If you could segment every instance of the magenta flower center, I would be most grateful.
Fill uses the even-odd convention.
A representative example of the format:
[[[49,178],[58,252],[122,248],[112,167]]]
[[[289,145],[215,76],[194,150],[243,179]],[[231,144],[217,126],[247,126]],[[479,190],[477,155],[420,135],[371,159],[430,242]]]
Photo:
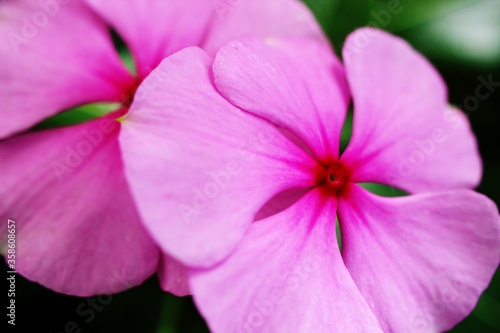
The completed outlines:
[[[141,82],[138,78],[133,83],[123,87],[123,92],[120,98],[120,102],[123,106],[129,108],[132,103],[134,99],[135,94]]]
[[[336,161],[335,162],[325,163],[316,171],[316,177],[318,181],[318,186],[323,187],[328,195],[337,195],[341,191],[345,184],[349,182],[349,172],[347,168],[343,165]]]

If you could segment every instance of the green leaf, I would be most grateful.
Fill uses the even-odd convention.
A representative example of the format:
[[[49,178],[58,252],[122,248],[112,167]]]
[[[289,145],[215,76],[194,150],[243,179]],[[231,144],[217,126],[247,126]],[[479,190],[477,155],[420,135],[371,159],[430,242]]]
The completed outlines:
[[[44,129],[65,126],[72,125],[84,122],[98,117],[113,111],[117,110],[121,105],[117,103],[96,103],[94,104],[88,104],[64,111],[58,114],[43,121],[35,126],[34,129]]]
[[[404,196],[408,195],[408,193],[399,189],[389,186],[381,184],[375,183],[361,183],[357,185],[359,185],[369,191],[378,195],[388,197],[393,197]]]
[[[419,25],[403,31],[401,35],[415,47],[431,59],[445,63],[454,63],[471,67],[491,67],[500,64],[500,40],[499,36],[500,26],[500,12],[498,8],[499,2],[495,0],[462,0],[451,3],[444,1],[448,6],[443,5],[437,6],[428,6],[427,10],[417,15]],[[397,31],[406,27],[403,23],[396,22],[391,28]]]

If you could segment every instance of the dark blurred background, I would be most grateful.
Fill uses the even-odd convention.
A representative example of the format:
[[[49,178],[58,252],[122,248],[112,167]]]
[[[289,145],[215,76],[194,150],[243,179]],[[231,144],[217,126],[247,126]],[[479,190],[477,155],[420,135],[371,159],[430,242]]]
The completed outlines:
[[[500,82],[500,0],[328,0],[306,0],[329,36],[337,52],[341,49],[345,36],[358,27],[369,25],[379,27],[404,38],[427,57],[439,70],[448,84],[451,103],[459,106],[468,113],[473,129],[477,136],[484,164],[484,178],[478,190],[493,199],[498,205],[500,201],[500,157],[498,153],[500,144],[500,87],[495,88],[487,99],[481,101],[476,95],[476,87],[481,84],[482,79]],[[90,332],[193,333],[209,332],[198,314],[190,298],[177,298],[161,292],[156,278],[152,278],[142,286],[98,301],[96,307],[92,309],[92,300],[66,296],[54,293],[38,285],[25,280],[18,276],[16,297],[17,311],[16,329],[25,332],[69,333]],[[489,333],[500,332],[500,273],[497,272],[488,290],[484,293],[472,314],[450,332],[456,333]],[[84,317],[77,313],[78,307],[86,311]]]

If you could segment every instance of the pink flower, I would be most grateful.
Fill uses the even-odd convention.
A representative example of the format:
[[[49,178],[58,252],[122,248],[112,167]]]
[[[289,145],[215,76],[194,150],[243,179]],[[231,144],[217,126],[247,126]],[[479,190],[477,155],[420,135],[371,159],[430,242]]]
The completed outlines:
[[[16,269],[27,278],[59,292],[82,296],[116,292],[141,283],[159,269],[163,289],[182,295],[188,292],[184,277],[184,268],[168,256],[164,257],[159,267],[159,250],[143,227],[123,171],[122,153],[129,148],[119,143],[118,138],[122,125],[115,120],[127,113],[137,87],[164,58],[187,46],[198,45],[212,53],[232,38],[249,32],[267,36],[304,36],[325,40],[311,13],[299,1],[287,0],[272,1],[256,0],[235,3],[229,8],[216,8],[211,0],[130,0],[125,2],[117,0],[25,0],[0,3],[0,35],[8,41],[0,43],[0,99],[2,123],[0,129],[0,184],[0,216],[3,221],[11,219],[17,222],[17,256]],[[8,138],[31,127],[46,118],[73,107],[94,102],[121,103],[116,112],[73,126],[34,131]],[[133,75],[126,70],[114,48],[108,26],[112,27],[126,42],[134,59],[137,75]],[[1,223],[0,238],[5,246],[7,232],[6,223]],[[146,130],[138,136],[149,136]],[[8,250],[2,245],[2,253]]]
[[[492,276],[500,260],[500,221],[497,208],[489,199],[470,190],[480,182],[481,162],[466,116],[448,105],[446,86],[434,68],[405,42],[378,30],[368,28],[355,31],[344,44],[344,66],[333,55],[329,48],[312,41],[241,39],[221,48],[214,59],[198,48],[186,49],[165,60],[143,84],[120,134],[121,143],[129,148],[124,154],[125,170],[144,222],[164,251],[189,267],[189,283],[197,305],[213,332],[439,332],[450,328],[470,313]],[[339,153],[340,135],[351,93],[354,103],[353,136],[345,152]],[[369,182],[390,185],[410,192],[408,196],[393,198],[375,196],[357,184]],[[337,246],[336,215],[341,223],[342,250]],[[282,209],[264,213],[272,201]],[[149,85],[162,88],[152,94],[145,94]]]

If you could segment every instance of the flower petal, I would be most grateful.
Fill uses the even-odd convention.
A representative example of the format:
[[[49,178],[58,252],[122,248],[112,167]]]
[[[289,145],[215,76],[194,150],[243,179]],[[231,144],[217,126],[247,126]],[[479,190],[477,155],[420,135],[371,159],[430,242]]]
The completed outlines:
[[[286,210],[269,218],[252,224],[238,247],[226,260],[215,267],[190,271],[190,282],[196,304],[208,323],[214,333],[234,332],[316,332],[320,333],[335,332],[382,332],[375,317],[357,289],[343,263],[337,244],[335,226],[336,200],[322,200],[316,190],[312,190],[299,201]]]
[[[396,198],[381,198],[355,185],[345,195],[339,202],[339,215],[343,243],[342,254],[347,267],[358,287],[376,315],[386,332],[440,332],[449,330],[470,313],[495,272],[500,260],[500,218],[495,204],[485,197],[469,190],[457,190],[428,194],[419,194]]]
[[[212,1],[202,0],[151,0],[147,1],[141,0],[128,0],[125,6],[122,0],[84,0],[99,13],[117,31],[128,45],[135,59],[138,73],[141,78],[145,77],[166,57],[186,47],[199,44],[204,36],[213,7]]]
[[[277,194],[264,205],[255,216],[254,221],[258,221],[268,217],[276,214],[284,210],[289,207],[296,202],[308,192],[309,192],[310,188],[295,188],[290,190],[284,191]]]
[[[57,1],[46,1],[27,0],[23,1],[3,1],[0,6],[0,35],[5,36],[6,40],[0,43],[0,81],[0,98],[2,125],[0,129],[0,139],[29,128],[44,119],[64,110],[86,103],[99,102],[118,102],[122,96],[123,91],[133,84],[133,79],[122,64],[115,51],[107,29],[81,1],[72,1],[62,5]]]
[[[185,264],[207,266],[224,258],[236,245],[262,205],[277,193],[293,187],[308,187],[314,185],[314,178],[310,170],[315,167],[315,161],[266,121],[243,112],[232,105],[218,94],[213,84],[211,71],[212,59],[201,49],[193,47],[185,49],[166,59],[144,82],[139,89],[129,115],[124,121],[120,139],[124,152],[126,174],[144,222],[164,251]]]
[[[274,39],[268,40],[267,44],[256,38],[245,38],[227,44],[218,52],[214,66],[215,80],[218,89],[227,99],[244,110],[265,118],[289,130],[305,143],[311,152],[321,159],[338,158],[340,135],[348,104],[348,92],[342,67],[330,48],[321,43],[306,39],[289,41]]]
[[[251,34],[264,37],[305,37],[319,40],[327,44],[328,42],[314,16],[303,2],[295,0],[238,0],[234,1],[218,0],[213,1],[215,16],[214,14],[210,22],[209,31],[202,45],[203,49],[209,53],[214,55],[221,46],[232,40],[247,34]]]
[[[401,39],[375,29],[365,28],[356,31],[348,37],[343,52],[348,79],[353,94],[354,104],[354,118],[352,139],[342,158],[343,162],[351,167],[354,182],[377,182],[397,187],[410,192],[416,192],[462,188],[472,188],[478,185],[481,175],[481,163],[474,136],[471,131],[467,119],[457,111],[453,111],[447,104],[447,92],[445,84],[431,64]]]
[[[75,126],[35,132],[2,141],[0,145],[0,199],[0,216],[5,222],[8,217],[16,222],[17,269],[23,276],[58,292],[80,296],[115,293],[139,284],[155,272],[158,264],[158,249],[142,226],[123,174],[123,169],[117,137],[118,125],[108,117]],[[2,253],[6,253],[5,241],[6,233],[5,223],[1,223],[0,238],[2,242]]]
[[[187,271],[186,267],[174,259],[164,253],[162,256],[158,273],[161,286],[163,290],[171,293],[177,296],[185,296],[190,295],[190,291],[188,281]]]

